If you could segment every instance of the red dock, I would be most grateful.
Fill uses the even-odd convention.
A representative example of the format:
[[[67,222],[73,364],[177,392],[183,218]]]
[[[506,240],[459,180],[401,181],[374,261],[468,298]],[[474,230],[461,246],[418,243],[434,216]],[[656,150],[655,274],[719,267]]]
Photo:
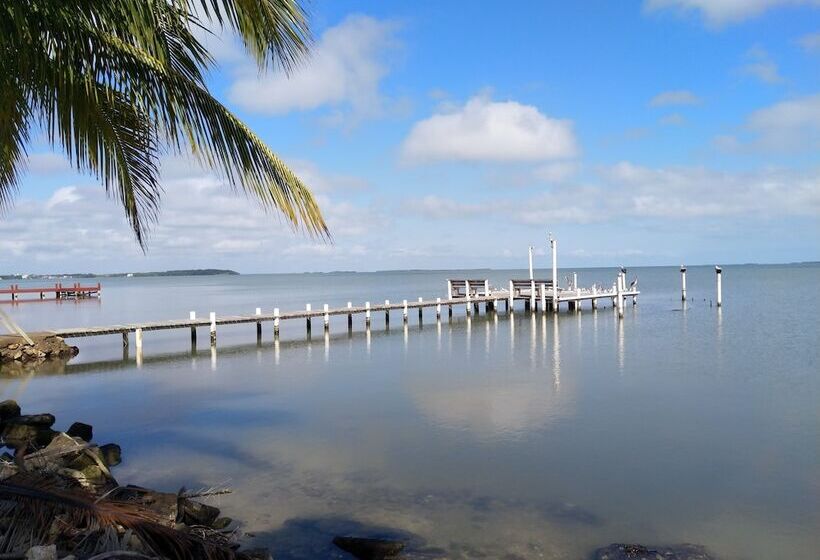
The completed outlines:
[[[8,288],[0,288],[0,295],[11,295],[11,301],[15,301],[19,300],[21,295],[30,294],[38,294],[40,300],[45,299],[46,294],[53,294],[55,299],[80,298],[99,297],[101,293],[101,287],[100,283],[89,286],[83,286],[79,283],[75,283],[70,286],[65,286],[61,283],[57,283],[52,287],[21,287],[17,284],[13,284]]]

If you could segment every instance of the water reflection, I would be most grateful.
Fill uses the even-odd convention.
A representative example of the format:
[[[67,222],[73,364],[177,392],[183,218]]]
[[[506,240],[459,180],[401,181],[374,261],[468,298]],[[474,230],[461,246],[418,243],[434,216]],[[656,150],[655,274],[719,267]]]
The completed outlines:
[[[561,376],[560,340],[558,322],[558,317],[554,315],[552,319],[553,327],[553,384],[556,391],[560,390]]]

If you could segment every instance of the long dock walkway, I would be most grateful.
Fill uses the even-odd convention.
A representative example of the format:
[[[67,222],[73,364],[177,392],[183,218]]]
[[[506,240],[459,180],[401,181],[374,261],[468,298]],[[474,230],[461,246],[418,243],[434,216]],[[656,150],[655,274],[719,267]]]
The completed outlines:
[[[385,312],[385,319],[389,322],[391,311],[401,311],[403,321],[407,321],[410,310],[417,310],[420,318],[424,308],[435,308],[437,320],[441,318],[442,310],[446,305],[448,315],[452,316],[454,306],[465,305],[467,315],[479,312],[479,304],[484,303],[486,312],[498,308],[499,303],[504,303],[508,312],[514,312],[515,299],[524,299],[526,308],[536,313],[540,302],[530,294],[512,294],[505,290],[498,290],[485,295],[442,299],[442,298],[412,301],[404,300],[400,303],[387,302],[372,305],[368,302],[363,306],[354,306],[349,301],[346,307],[334,308],[324,305],[322,309],[312,309],[309,303],[304,310],[280,312],[278,308],[272,313],[262,313],[258,307],[254,315],[217,316],[212,311],[208,318],[197,318],[194,312],[186,319],[112,325],[107,326],[58,329],[52,332],[63,338],[73,338],[122,334],[124,345],[128,345],[128,333],[135,333],[137,347],[142,348],[142,332],[147,331],[178,329],[190,329],[192,340],[196,341],[196,328],[209,326],[211,343],[216,344],[216,326],[255,323],[257,327],[257,336],[261,336],[262,322],[274,322],[274,335],[278,337],[280,321],[299,319],[306,320],[306,329],[310,332],[312,319],[322,318],[325,330],[329,329],[331,316],[348,316],[348,328],[353,328],[353,315],[365,315],[365,326],[370,327],[372,313]],[[559,291],[557,300],[553,306],[552,294],[541,290],[540,307],[542,312],[559,310],[561,303],[565,303],[571,309],[580,310],[580,301],[591,301],[593,305],[600,299],[610,299],[616,304],[618,296],[615,290],[597,291]],[[640,292],[636,290],[620,292],[622,302],[630,296],[635,301]]]
[[[98,297],[101,295],[101,287],[100,283],[88,286],[83,286],[79,283],[75,283],[70,286],[63,286],[62,283],[57,283],[53,286],[37,287],[25,287],[21,288],[18,284],[13,284],[8,288],[0,288],[0,295],[11,295],[11,301],[19,301],[21,295],[30,294],[38,294],[40,300],[45,299],[46,294],[54,294],[55,299],[77,298]]]

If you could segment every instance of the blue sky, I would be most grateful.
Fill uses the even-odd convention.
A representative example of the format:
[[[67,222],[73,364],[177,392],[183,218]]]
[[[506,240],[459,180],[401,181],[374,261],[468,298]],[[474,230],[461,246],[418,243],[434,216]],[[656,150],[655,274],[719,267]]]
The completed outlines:
[[[792,0],[654,0],[627,2],[511,2],[500,8],[497,2],[352,2],[316,0],[307,5],[315,40],[313,54],[293,75],[259,74],[229,35],[206,38],[221,66],[211,77],[212,89],[314,188],[333,232],[334,244],[325,244],[291,231],[209,174],[179,159],[163,163],[164,206],[145,255],[138,249],[115,202],[106,200],[93,178],[75,175],[42,144],[31,145],[30,171],[14,209],[0,217],[1,272],[114,271],[223,266],[245,272],[526,266],[526,246],[544,248],[547,230],[560,239],[562,265],[595,266],[692,263],[783,262],[820,259],[820,2]]]

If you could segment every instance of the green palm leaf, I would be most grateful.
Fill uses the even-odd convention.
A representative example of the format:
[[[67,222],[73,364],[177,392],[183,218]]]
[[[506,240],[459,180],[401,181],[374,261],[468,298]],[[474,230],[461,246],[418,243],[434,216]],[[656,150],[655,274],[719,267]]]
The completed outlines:
[[[306,50],[308,35],[303,11],[293,0],[32,0],[3,4],[0,13],[0,209],[8,207],[18,186],[30,133],[35,127],[43,130],[51,145],[62,150],[77,169],[97,175],[109,194],[120,201],[141,247],[149,224],[156,219],[160,200],[159,159],[162,154],[194,154],[198,161],[222,175],[230,185],[249,194],[269,210],[278,211],[292,226],[321,237],[328,237],[327,225],[309,189],[260,139],[209,92],[203,76],[215,64],[195,34],[206,27],[200,17],[237,32],[262,69],[277,63],[289,70]]]

